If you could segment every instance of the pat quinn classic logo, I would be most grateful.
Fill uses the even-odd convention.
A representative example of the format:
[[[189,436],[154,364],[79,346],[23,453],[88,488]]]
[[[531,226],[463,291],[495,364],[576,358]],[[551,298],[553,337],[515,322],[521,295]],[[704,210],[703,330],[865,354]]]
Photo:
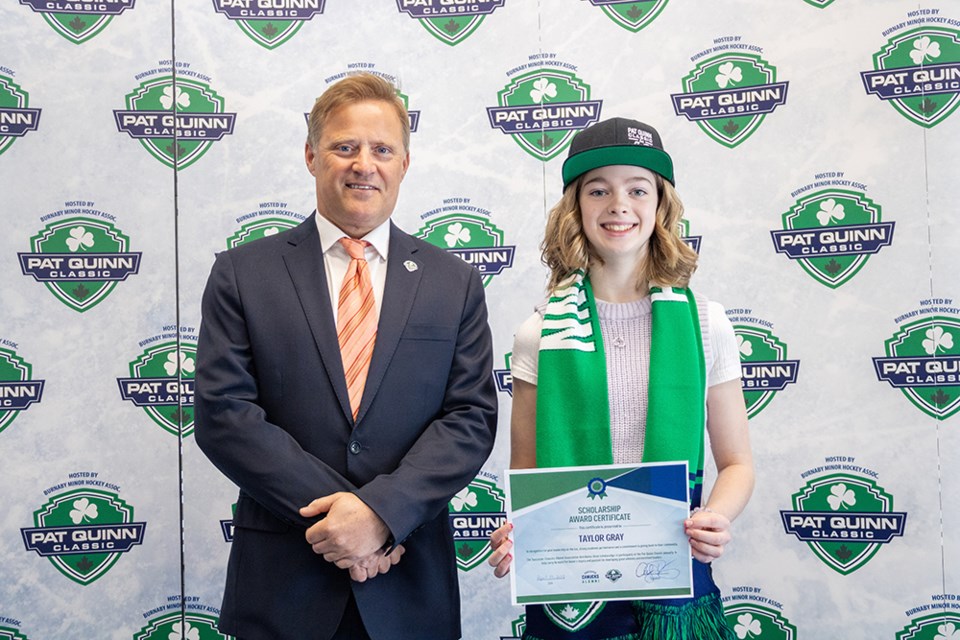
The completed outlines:
[[[683,92],[671,95],[676,115],[696,123],[710,138],[723,145],[732,148],[747,140],[762,124],[766,115],[786,103],[788,82],[777,82],[777,69],[762,57],[763,48],[741,42],[741,36],[726,36],[714,39],[714,46],[693,56],[698,65],[682,81]]]
[[[892,105],[907,120],[926,128],[934,127],[952,114],[960,104],[960,31],[947,25],[960,26],[960,21],[947,19],[939,15],[939,9],[919,9],[907,13],[908,20],[885,31],[884,36],[890,35],[886,44],[873,55],[873,70],[860,73],[866,93]],[[905,26],[919,24],[911,29]]]
[[[17,343],[4,339],[0,339],[0,432],[10,425],[22,411],[26,410],[32,405],[41,401],[45,383],[43,379],[33,379],[32,365],[17,353]]]
[[[87,585],[99,579],[117,563],[121,556],[143,542],[146,523],[135,521],[133,507],[120,498],[118,486],[102,480],[97,472],[76,472],[70,474],[67,480],[43,492],[50,498],[34,512],[34,526],[20,529],[26,549],[46,558],[67,578],[82,585]]]
[[[381,77],[385,79],[396,87],[399,87],[399,82],[395,75],[376,70],[377,64],[372,62],[353,62],[347,64],[347,71],[342,71],[325,78],[325,83],[329,85],[349,76],[361,73],[370,73]],[[398,89],[397,94],[403,103],[408,115],[411,133],[417,132],[420,119],[420,110],[410,110],[409,97]],[[308,126],[310,112],[305,112],[304,116]]]
[[[396,0],[398,10],[416,20],[432,35],[445,44],[453,46],[458,44],[474,33],[487,16],[505,5],[506,0]]]
[[[14,71],[0,65],[0,156],[18,139],[38,128],[41,110],[29,107],[29,94],[13,81]]]
[[[722,598],[725,618],[729,627],[733,630],[738,639],[763,640],[797,640],[797,629],[783,614],[783,604],[764,594],[762,588],[753,586],[737,586],[730,589],[730,594]]]
[[[267,49],[274,49],[291,39],[305,23],[315,16],[323,13],[326,0],[212,0],[214,10],[233,22],[252,40]]]
[[[782,230],[770,231],[775,250],[798,263],[815,280],[831,288],[837,288],[849,281],[864,267],[868,258],[893,242],[894,222],[881,222],[881,207],[865,195],[866,186],[843,178],[844,172],[826,172],[815,175],[816,182],[793,192],[793,196],[803,193],[786,213],[782,214]]]
[[[93,208],[93,201],[80,201],[65,202],[65,208],[43,217],[53,220],[30,239],[31,252],[18,253],[22,274],[42,283],[61,302],[69,308],[82,313],[102,302],[118,284],[139,272],[141,253],[129,251],[130,239],[113,225],[114,217]]]
[[[800,364],[799,360],[792,360],[787,357],[787,344],[774,333],[772,323],[754,316],[751,309],[734,309],[727,310],[727,314],[732,323],[736,335],[741,363],[742,375],[741,383],[749,419],[755,417],[770,403],[777,393],[783,391],[787,386],[796,382]]]
[[[874,357],[873,362],[878,380],[900,390],[911,403],[928,416],[942,420],[949,418],[960,410],[960,310],[950,298],[932,298],[921,301],[920,307],[898,317],[895,321],[901,325],[884,344],[884,356]]]
[[[276,201],[265,201],[260,203],[258,210],[239,216],[236,221],[242,226],[226,239],[226,247],[230,249],[260,238],[272,236],[299,225],[306,217],[301,214],[294,213],[287,208],[287,203]]]
[[[140,74],[146,76],[161,74],[142,81],[139,86],[125,97],[125,109],[113,110],[118,131],[138,140],[149,153],[162,163],[171,168],[184,169],[200,159],[214,143],[233,133],[236,114],[225,111],[225,101],[208,83],[210,79],[189,69],[189,64],[178,62],[175,74],[169,67]]]
[[[22,633],[20,629],[21,625],[20,621],[0,615],[0,640],[29,640],[28,636]]]
[[[175,326],[164,327],[164,333],[139,342],[144,349],[129,365],[130,377],[117,378],[121,398],[139,407],[159,426],[169,433],[186,437],[193,433],[194,378],[196,366],[196,341],[195,328],[182,326],[178,340]]]
[[[506,522],[504,493],[497,484],[496,476],[482,472],[471,483],[452,498],[448,506],[450,524],[452,529],[458,568],[463,571],[468,571],[478,566],[485,561],[492,551],[490,544],[490,534]]]
[[[513,137],[516,143],[529,154],[543,161],[551,160],[566,149],[576,132],[599,120],[602,104],[601,100],[592,100],[590,87],[576,75],[576,66],[556,59],[556,53],[530,54],[527,62],[511,71],[512,79],[497,95],[497,106],[486,109],[491,127]]]
[[[20,4],[30,7],[35,13],[40,13],[49,26],[60,35],[75,44],[80,44],[96,36],[111,22],[114,17],[135,6],[135,0],[99,0],[89,1],[53,0],[19,0]]]
[[[590,4],[600,8],[613,22],[626,29],[633,32],[638,32],[656,19],[667,5],[670,0],[589,0]]]
[[[220,633],[217,627],[220,611],[217,607],[205,604],[198,596],[188,596],[172,595],[167,597],[166,603],[143,613],[142,618],[148,622],[133,636],[133,640],[227,640],[231,637]]]
[[[792,498],[793,510],[780,510],[785,533],[805,543],[824,564],[843,575],[847,575],[862,567],[876,555],[882,546],[903,535],[907,513],[893,511],[893,496],[877,483],[878,473],[854,463],[855,458],[847,456],[833,456],[825,458],[825,463],[800,475],[808,481]]]
[[[489,220],[490,212],[470,204],[470,198],[445,198],[442,206],[425,213],[420,218],[427,220],[415,235],[429,243],[444,249],[477,268],[483,278],[483,283],[486,287],[494,277],[513,265],[515,246],[504,245],[504,233]]]
[[[895,640],[950,640],[960,637],[960,595],[953,593],[938,593],[930,596],[930,602],[913,607],[904,612],[911,619],[900,632],[896,633]]]

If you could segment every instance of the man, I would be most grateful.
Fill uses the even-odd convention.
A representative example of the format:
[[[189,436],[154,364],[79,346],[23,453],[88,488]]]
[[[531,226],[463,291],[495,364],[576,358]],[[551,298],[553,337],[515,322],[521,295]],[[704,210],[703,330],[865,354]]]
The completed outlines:
[[[496,426],[496,397],[492,377],[492,352],[482,284],[478,272],[460,260],[399,230],[390,220],[409,160],[409,119],[393,85],[375,76],[361,73],[334,84],[317,101],[311,113],[305,159],[316,181],[317,213],[295,229],[219,254],[203,295],[195,400],[197,443],[214,464],[240,488],[219,628],[241,640],[416,639],[442,640],[460,638],[459,590],[446,503],[475,476],[492,449]]]

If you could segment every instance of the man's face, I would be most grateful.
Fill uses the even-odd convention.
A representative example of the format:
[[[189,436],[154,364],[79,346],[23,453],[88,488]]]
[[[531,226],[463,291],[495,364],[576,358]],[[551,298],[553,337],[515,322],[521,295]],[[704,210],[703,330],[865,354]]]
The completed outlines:
[[[306,146],[305,155],[308,170],[316,179],[317,211],[351,237],[360,238],[389,218],[395,206],[401,182],[409,165],[409,154],[403,147],[402,128],[396,111],[385,101],[371,100],[345,105],[332,112],[325,123],[316,149]]]

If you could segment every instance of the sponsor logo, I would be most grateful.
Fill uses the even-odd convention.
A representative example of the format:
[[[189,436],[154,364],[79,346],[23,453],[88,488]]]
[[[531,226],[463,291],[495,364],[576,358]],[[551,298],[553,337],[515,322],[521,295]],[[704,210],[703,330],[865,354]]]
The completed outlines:
[[[155,158],[168,167],[182,170],[200,159],[214,143],[233,133],[236,114],[225,112],[225,101],[209,84],[210,78],[191,70],[189,63],[177,61],[175,72],[170,66],[170,61],[160,61],[161,68],[139,74],[137,78],[158,75],[144,80],[125,97],[125,109],[113,111],[118,131],[136,139]]]
[[[21,624],[19,620],[18,620],[0,615],[0,640],[30,640],[27,636],[20,631]]]
[[[599,574],[595,571],[590,570],[583,573],[581,577],[581,582],[584,584],[592,584],[599,583],[600,579]]]
[[[21,411],[28,409],[32,404],[41,402],[45,381],[33,379],[32,372],[32,365],[17,354],[17,344],[5,339],[0,339],[0,433],[11,424]]]
[[[178,337],[175,326],[164,327],[164,333],[141,341],[140,346],[145,347],[142,353],[129,364],[130,377],[117,379],[121,398],[141,408],[159,426],[173,435],[187,437],[193,433],[194,378],[196,365],[196,340],[195,329],[191,327],[182,327]]]
[[[286,202],[260,202],[258,210],[241,215],[236,220],[237,224],[241,225],[226,241],[227,248],[231,249],[251,241],[265,237],[272,236],[296,226],[307,218],[301,214],[295,213],[289,210]]]
[[[799,360],[787,360],[787,345],[772,330],[773,326],[770,322],[754,317],[751,309],[729,309],[727,314],[731,321],[737,338],[742,370],[742,385],[748,416],[752,418],[759,414],[770,402],[779,391],[783,391],[788,385],[796,382],[800,364]]]
[[[6,67],[0,67],[0,156],[18,139],[28,132],[37,130],[41,113],[41,109],[29,108],[29,94],[13,81],[14,72]]]
[[[512,383],[511,364],[512,352],[505,353],[505,369],[494,369],[494,374],[498,391],[507,394],[512,397]]]
[[[118,283],[139,272],[141,252],[129,252],[129,238],[114,226],[115,217],[92,208],[95,203],[87,201],[69,201],[64,209],[42,217],[45,221],[54,218],[30,240],[31,252],[18,253],[22,273],[44,284],[49,291],[67,307],[82,313],[92,308],[110,295]]]
[[[291,39],[306,21],[310,20],[315,16],[323,13],[326,0],[213,0],[214,10],[234,22],[251,40],[268,49],[274,49]]]
[[[66,39],[76,44],[80,44],[96,36],[112,21],[113,17],[134,8],[135,0],[83,0],[79,1],[61,0],[20,0],[21,5],[29,6],[35,13],[40,13],[49,26]]]
[[[611,569],[605,573],[605,577],[611,582],[615,582],[622,578],[622,574],[619,570],[615,569]]]
[[[904,613],[912,619],[902,630],[896,633],[895,640],[948,640],[955,637],[960,637],[960,595],[943,593],[931,595],[931,602],[911,608]]]
[[[483,283],[486,287],[494,277],[513,266],[515,247],[504,245],[503,232],[489,221],[490,212],[470,204],[470,198],[445,198],[442,206],[422,214],[421,219],[431,219],[425,223],[415,235],[420,238],[457,256],[477,269],[483,278]]]
[[[134,509],[118,496],[119,486],[103,481],[96,472],[77,472],[69,474],[67,481],[45,490],[44,494],[52,497],[34,513],[34,526],[20,529],[26,549],[46,558],[66,577],[82,585],[88,585],[101,577],[113,567],[123,554],[142,544],[146,526],[145,522],[134,522]]]
[[[590,87],[575,74],[576,66],[558,60],[555,53],[531,54],[526,63],[508,72],[512,79],[498,94],[497,106],[486,108],[491,127],[511,136],[522,149],[534,157],[544,161],[554,158],[567,148],[575,133],[600,119],[602,100],[590,100]]]
[[[217,627],[220,612],[218,608],[203,603],[199,597],[190,596],[170,595],[165,604],[145,612],[142,617],[148,620],[146,625],[133,635],[133,640],[226,640],[230,637],[220,633]]]
[[[758,129],[767,114],[786,103],[788,82],[777,82],[777,69],[761,57],[762,48],[741,42],[741,36],[726,36],[714,39],[714,46],[693,56],[692,61],[699,61],[696,66],[682,81],[683,92],[671,95],[676,115],[694,122],[712,139],[725,146],[732,148],[742,143]]]
[[[827,172],[815,175],[815,182],[793,192],[792,196],[822,187],[797,199],[788,212],[782,214],[782,230],[770,231],[775,250],[798,262],[806,272],[818,282],[832,288],[837,288],[852,279],[866,263],[869,257],[893,242],[894,222],[881,222],[881,208],[864,194],[866,185],[842,179],[844,172]]]
[[[939,9],[919,9],[907,13],[907,20],[883,32],[884,37],[890,36],[886,44],[873,55],[873,70],[860,73],[865,92],[891,104],[906,120],[927,128],[935,126],[952,114],[960,103],[960,31],[953,27],[960,26],[960,21],[942,17]]]
[[[590,4],[601,8],[604,13],[618,25],[632,32],[638,32],[656,19],[667,5],[670,0],[589,0]]]
[[[783,606],[778,602],[760,594],[762,591],[760,587],[738,586],[731,590],[732,595],[723,597],[725,619],[738,638],[749,638],[753,640],[797,640],[797,629],[782,613]]]
[[[846,456],[834,456],[825,458],[825,464],[800,474],[804,478],[810,478],[804,487],[792,496],[793,510],[780,510],[785,532],[804,542],[824,564],[843,575],[847,575],[860,568],[870,561],[882,546],[903,535],[907,513],[893,511],[893,497],[876,482],[877,472],[854,464],[855,458]]]
[[[506,0],[396,0],[398,10],[416,20],[432,35],[445,44],[455,46],[475,32],[487,15],[504,6]]]
[[[448,506],[449,518],[454,540],[458,568],[463,571],[468,571],[483,563],[492,552],[489,540],[491,533],[506,522],[504,493],[497,485],[496,476],[482,472],[471,483],[452,498]]]
[[[885,343],[885,356],[872,358],[879,382],[884,381],[902,392],[916,407],[929,416],[942,420],[950,417],[960,410],[960,309],[953,305],[953,300],[946,298],[933,298],[921,301],[919,308],[899,316],[896,320],[901,326]]]

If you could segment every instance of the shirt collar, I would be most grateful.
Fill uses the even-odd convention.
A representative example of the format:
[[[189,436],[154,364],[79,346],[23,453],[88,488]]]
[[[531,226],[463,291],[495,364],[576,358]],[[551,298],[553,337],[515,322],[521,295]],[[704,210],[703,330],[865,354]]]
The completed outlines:
[[[324,255],[334,246],[339,246],[338,239],[349,236],[322,215],[316,213],[315,219]],[[362,239],[370,243],[379,256],[381,262],[386,261],[388,256],[390,229],[390,218],[366,234]]]

